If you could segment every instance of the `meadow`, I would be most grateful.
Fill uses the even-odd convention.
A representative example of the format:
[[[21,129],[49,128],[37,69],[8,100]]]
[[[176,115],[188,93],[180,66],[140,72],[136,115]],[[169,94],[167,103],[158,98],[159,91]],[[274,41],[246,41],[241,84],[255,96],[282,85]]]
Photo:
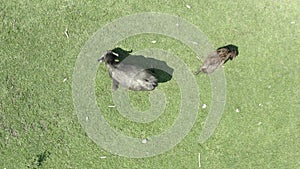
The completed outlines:
[[[210,1],[198,0],[185,1],[151,0],[64,1],[50,0],[35,1],[7,1],[1,0],[0,5],[0,142],[0,169],[28,168],[95,168],[112,169],[116,168],[141,169],[226,168],[300,168],[300,119],[299,115],[300,105],[300,59],[299,55],[300,37],[300,5],[298,1],[284,0],[225,1],[210,0]],[[90,38],[101,28],[119,18],[143,12],[165,13],[182,18],[202,31],[214,48],[233,43],[239,47],[239,54],[236,59],[225,64],[223,68],[226,79],[226,104],[220,120],[212,136],[202,144],[198,141],[210,110],[212,98],[210,76],[202,74],[194,77],[197,84],[195,88],[199,91],[200,97],[196,120],[188,134],[175,146],[167,151],[151,157],[131,158],[112,153],[98,145],[91,139],[80,123],[74,104],[73,75],[76,65],[77,58]],[[101,108],[101,113],[112,128],[126,135],[141,139],[155,136],[171,127],[178,116],[182,97],[180,87],[175,77],[164,83],[160,83],[156,90],[163,92],[166,99],[165,109],[157,119],[148,123],[133,122],[118,113],[118,109],[110,106],[114,105],[110,79],[105,64],[99,64],[95,78],[95,93],[97,105]],[[122,39],[109,48],[112,49],[118,47],[135,52],[156,48],[173,53],[180,59],[191,74],[202,64],[194,51],[181,41],[160,34],[146,33]],[[152,92],[133,92],[128,92],[131,105],[138,111],[147,111],[151,106],[149,99]],[[199,167],[199,152],[201,156],[201,166]],[[202,104],[208,105],[205,109]]]

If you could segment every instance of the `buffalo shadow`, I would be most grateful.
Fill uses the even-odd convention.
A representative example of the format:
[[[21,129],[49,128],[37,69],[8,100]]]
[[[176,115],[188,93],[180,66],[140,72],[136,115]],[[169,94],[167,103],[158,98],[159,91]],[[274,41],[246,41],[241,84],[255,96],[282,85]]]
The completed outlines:
[[[115,48],[112,50],[115,54],[116,52],[119,56],[118,58],[119,62],[123,62],[125,64],[129,64],[133,65],[138,66],[147,70],[149,70],[157,79],[159,84],[160,83],[164,83],[171,80],[173,76],[174,69],[167,65],[168,64],[164,61],[159,60],[154,58],[149,58],[142,55],[131,55],[132,51],[127,51],[121,48]]]

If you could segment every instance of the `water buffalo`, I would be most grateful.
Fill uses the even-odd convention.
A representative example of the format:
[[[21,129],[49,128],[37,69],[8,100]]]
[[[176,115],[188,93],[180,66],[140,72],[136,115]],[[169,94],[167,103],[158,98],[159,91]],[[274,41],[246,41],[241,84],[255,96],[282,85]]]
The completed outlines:
[[[154,90],[156,86],[157,88],[158,83],[157,79],[150,70],[146,69],[143,68],[137,65],[132,64],[123,62],[124,61],[118,61],[119,54],[116,53],[110,50],[107,50],[98,60],[100,63],[104,61],[108,69],[110,77],[111,77],[113,82],[112,87],[113,90],[116,90],[119,86],[119,84],[124,87],[130,90],[137,91],[149,91]]]
[[[197,72],[195,72],[196,75],[200,73],[200,72],[210,74],[208,73],[213,73],[218,67],[224,64],[229,60],[233,60],[238,54],[238,47],[234,45],[231,44],[226,46],[220,47],[215,51],[214,51],[208,55],[208,56],[204,61],[204,62]]]

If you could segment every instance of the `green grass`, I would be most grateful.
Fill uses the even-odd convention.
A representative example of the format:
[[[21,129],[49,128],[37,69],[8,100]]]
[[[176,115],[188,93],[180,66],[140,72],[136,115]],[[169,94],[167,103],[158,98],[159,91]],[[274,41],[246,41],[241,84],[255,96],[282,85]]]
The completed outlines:
[[[0,168],[154,168],[198,168],[198,155],[200,151],[202,168],[300,168],[300,120],[299,116],[300,104],[299,76],[300,68],[299,50],[300,42],[300,3],[296,1],[244,1],[239,3],[220,1],[167,1],[149,0],[143,1],[131,0],[94,2],[68,1],[2,1],[0,8],[0,111]],[[72,76],[77,56],[88,39],[99,29],[113,20],[126,15],[147,11],[169,13],[181,17],[194,24],[205,33],[215,47],[231,43],[238,45],[241,52],[237,59],[226,64],[225,68],[227,87],[226,107],[219,125],[211,138],[203,144],[199,144],[199,136],[208,113],[211,98],[209,78],[203,75],[196,77],[201,95],[201,102],[208,104],[208,109],[199,110],[197,121],[187,136],[175,147],[169,151],[154,157],[135,159],[113,155],[100,148],[87,136],[79,123],[74,109],[72,95]],[[100,65],[97,73],[96,92],[98,105],[105,107],[104,116],[111,125],[125,134],[140,138],[157,134],[171,126],[178,113],[179,90],[174,80],[159,85],[159,89],[169,98],[166,111],[154,122],[142,124],[132,122],[123,117],[114,109],[105,108],[112,103],[110,89],[111,82],[104,66]],[[115,45],[136,51],[152,47],[151,39],[157,39],[156,47],[175,53],[188,65],[191,71],[195,70],[200,63],[188,47],[173,39],[153,34],[144,34],[123,40]],[[144,110],[143,104],[149,106],[148,93],[138,93],[130,92],[131,104],[139,110]],[[70,34],[69,39],[63,34],[67,26]],[[186,4],[190,5],[191,9],[186,8]],[[99,158],[107,155],[106,159]],[[237,107],[241,112],[236,112]]]

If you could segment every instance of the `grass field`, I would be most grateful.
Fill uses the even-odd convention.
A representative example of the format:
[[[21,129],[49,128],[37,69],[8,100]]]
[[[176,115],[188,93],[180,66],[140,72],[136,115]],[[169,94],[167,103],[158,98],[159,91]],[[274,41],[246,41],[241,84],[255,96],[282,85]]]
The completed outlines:
[[[262,0],[229,2],[213,0],[206,1],[128,0],[95,2],[91,1],[58,1],[54,0],[32,1],[8,1],[0,0],[0,7],[0,134],[0,169],[27,168],[119,168],[138,169],[142,168],[169,169],[198,168],[198,153],[201,153],[201,168],[300,168],[300,118],[299,114],[300,106],[300,59],[299,54],[300,40],[300,2],[290,0]],[[211,93],[209,77],[202,74],[196,77],[202,103],[209,105],[205,110],[200,107],[196,121],[188,135],[171,150],[153,157],[145,158],[129,158],[112,154],[101,148],[89,138],[80,124],[74,109],[72,90],[72,79],[77,57],[81,50],[92,35],[103,26],[120,17],[141,12],[158,12],[171,14],[183,18],[203,31],[215,48],[231,43],[239,46],[240,54],[234,61],[227,63],[224,69],[226,76],[226,106],[219,124],[212,137],[202,144],[199,143],[199,137],[210,107]],[[98,105],[104,109],[103,114],[111,126],[127,135],[139,138],[150,137],[158,134],[170,127],[178,115],[180,100],[179,88],[174,79],[159,85],[158,90],[163,91],[167,99],[166,111],[153,122],[144,124],[132,122],[120,115],[116,109],[106,107],[113,104],[111,97],[111,83],[104,65],[99,65],[95,87]],[[142,34],[121,41],[110,48],[119,46],[125,49],[137,51],[155,47],[174,53],[184,61],[191,71],[196,70],[200,63],[189,48],[177,40],[156,34]],[[129,92],[131,103],[137,110],[147,110],[150,106],[148,98],[150,92],[139,93]],[[67,27],[69,32],[69,39],[64,33]],[[158,42],[150,43],[154,38]]]

